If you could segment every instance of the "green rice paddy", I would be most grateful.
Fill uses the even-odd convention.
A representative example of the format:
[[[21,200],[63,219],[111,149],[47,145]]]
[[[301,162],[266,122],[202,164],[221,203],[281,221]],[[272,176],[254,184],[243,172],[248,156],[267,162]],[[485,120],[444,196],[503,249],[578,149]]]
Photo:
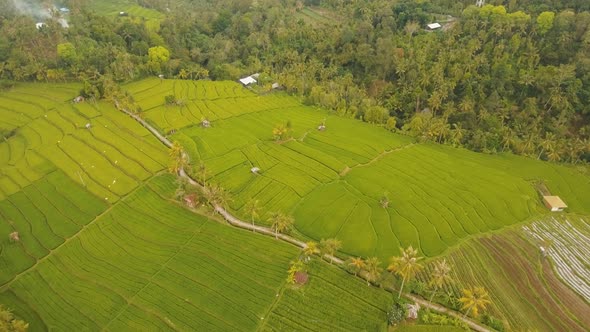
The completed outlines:
[[[311,305],[320,306],[319,297],[336,304],[342,294],[353,294],[364,283],[323,262],[315,262],[310,271],[310,285],[316,299],[301,308],[293,290],[287,287],[285,281],[290,262],[300,254],[297,248],[271,238],[231,228],[186,210],[172,200],[176,185],[172,175],[159,175],[168,161],[165,148],[138,124],[106,104],[93,102],[71,103],[78,90],[77,85],[22,84],[10,91],[0,94],[3,130],[16,133],[1,142],[0,229],[5,235],[0,242],[0,302],[14,311],[16,315],[30,323],[30,331],[165,330],[249,331],[286,324],[285,309],[295,305],[303,314]],[[361,303],[370,305],[364,311],[368,316],[342,322],[340,326],[375,326],[380,325],[390,294],[373,288],[370,296]],[[19,241],[10,241],[7,235],[18,231]],[[348,316],[345,311],[333,315]]]
[[[0,233],[6,234],[0,242],[0,301],[30,323],[30,330],[205,330],[209,331],[250,330],[379,330],[384,328],[385,312],[392,296],[320,261],[309,264],[309,283],[297,289],[285,284],[289,263],[300,254],[297,248],[264,236],[228,227],[182,208],[171,199],[177,186],[172,175],[162,175],[168,161],[166,148],[135,121],[104,102],[71,103],[80,86],[72,84],[20,84],[12,90],[0,93],[0,129],[14,133],[0,142]],[[590,181],[587,168],[563,166],[507,155],[485,155],[443,146],[416,143],[410,138],[301,104],[298,99],[279,92],[259,97],[235,83],[147,79],[126,86],[143,109],[142,117],[185,147],[195,165],[203,161],[208,171],[207,181],[218,183],[232,192],[231,211],[248,220],[243,208],[250,199],[258,199],[263,209],[259,224],[267,224],[267,214],[278,210],[295,215],[296,237],[316,239],[335,237],[343,241],[345,253],[363,256],[377,256],[384,262],[402,246],[415,245],[427,256],[436,256],[466,239],[545,214],[533,182],[542,181],[553,194],[561,196],[574,212],[590,214]],[[525,298],[506,306],[516,293],[498,286],[507,282],[492,283],[495,302],[501,303],[492,313],[508,322],[508,326],[572,328],[581,324],[570,317],[544,320],[542,324],[521,323],[534,299]],[[466,243],[462,252],[452,255],[466,285],[485,280],[480,271],[507,269],[498,250],[483,258],[478,253],[491,242]],[[272,141],[272,127],[288,122],[292,128],[292,138],[281,142]],[[172,94],[184,102],[184,106],[164,106],[164,96]],[[531,256],[530,248],[511,238],[516,249]],[[17,230],[20,241],[10,241],[6,235]],[[211,129],[199,125],[203,119],[211,120]],[[502,316],[512,310],[519,310],[523,315]],[[380,204],[384,195],[390,198],[387,208]],[[325,121],[328,130],[318,131],[317,126]],[[260,167],[260,175],[249,172],[253,166]],[[519,265],[523,276],[528,275],[524,264]],[[558,279],[544,279],[554,287]],[[449,288],[457,293],[461,284]]]
[[[135,0],[126,0],[120,1],[106,0],[104,1],[90,1],[88,7],[91,10],[101,15],[112,16],[117,16],[121,12],[125,12],[131,17],[137,17],[150,20],[153,19],[160,19],[164,18],[164,14],[153,9],[140,6]]]
[[[246,218],[243,209],[248,200],[257,199],[263,207],[263,214],[258,222],[264,224],[270,212],[283,211],[295,215],[297,232],[312,239],[335,237],[343,241],[343,251],[354,255],[379,257],[383,260],[397,253],[400,246],[414,245],[426,256],[436,256],[466,238],[527,220],[545,212],[532,182],[542,180],[553,193],[562,197],[569,204],[571,211],[588,212],[590,205],[590,177],[579,169],[507,155],[485,155],[454,148],[430,144],[415,144],[411,139],[359,121],[339,117],[322,110],[302,105],[296,98],[280,93],[258,96],[236,83],[147,79],[127,86],[142,108],[144,118],[164,132],[175,132],[170,136],[184,145],[195,164],[202,162],[207,166],[210,181],[219,183],[233,193],[232,209]],[[292,139],[277,143],[272,140],[272,127],[287,122],[292,125]],[[173,94],[184,102],[184,106],[164,106],[164,95]],[[212,128],[202,128],[199,123],[204,119],[212,121]],[[384,209],[380,203],[384,195],[389,196],[389,206]],[[318,131],[317,126],[326,121],[327,131]],[[250,172],[252,166],[261,168],[259,176]]]
[[[45,259],[32,266],[26,266],[20,275],[1,286],[0,301],[31,323],[31,331],[109,330],[114,331],[161,330],[253,331],[260,327],[270,330],[302,318],[309,309],[323,307],[323,300],[334,304],[333,310],[328,307],[315,313],[318,318],[326,313],[347,320],[331,323],[327,321],[316,326],[339,326],[342,331],[348,327],[373,326],[383,323],[384,313],[392,294],[376,289],[365,290],[364,282],[349,277],[346,273],[323,262],[315,262],[310,267],[310,287],[306,288],[307,296],[299,290],[284,289],[288,265],[300,253],[296,248],[272,238],[228,227],[195,214],[168,200],[175,190],[174,177],[165,175],[155,177],[107,210]],[[351,318],[340,296],[345,294],[361,313]],[[299,322],[297,326],[309,326],[310,322]],[[361,290],[372,295],[360,297]],[[5,244],[9,249],[18,245]]]
[[[106,202],[111,203],[130,192],[146,179],[165,168],[168,162],[166,149],[146,130],[108,104],[87,102],[75,104],[70,101],[77,95],[78,85],[22,84],[9,92],[0,94],[0,101],[2,116],[0,127],[6,130],[15,130],[15,135],[0,142],[0,202],[47,175],[57,170],[65,173],[69,178]]]

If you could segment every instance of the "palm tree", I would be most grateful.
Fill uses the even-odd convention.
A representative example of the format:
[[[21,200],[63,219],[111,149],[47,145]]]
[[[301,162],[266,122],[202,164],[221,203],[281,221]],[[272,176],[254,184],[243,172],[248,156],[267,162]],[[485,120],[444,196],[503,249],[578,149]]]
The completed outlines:
[[[463,296],[458,301],[463,304],[462,310],[466,310],[464,316],[465,318],[470,311],[475,318],[479,315],[479,309],[484,310],[487,304],[491,303],[489,296],[486,290],[482,287],[470,287],[462,290]]]
[[[204,163],[200,163],[197,168],[196,170],[197,176],[198,179],[203,186],[206,187],[206,181],[208,172]]]
[[[169,167],[169,171],[174,174],[177,174],[180,170],[185,168],[188,164],[188,156],[184,152],[180,143],[174,142],[169,151],[169,155],[171,160]]]
[[[402,277],[402,284],[399,293],[398,298],[401,298],[401,295],[405,282],[413,277],[419,271],[424,267],[418,262],[424,257],[418,257],[418,251],[411,246],[410,245],[407,249],[400,248],[402,255],[398,257],[392,257],[391,262],[387,269],[391,272],[397,274]]]
[[[365,269],[367,273],[366,276],[367,281],[367,285],[370,285],[370,282],[376,282],[381,275],[382,271],[384,270],[380,267],[381,263],[377,257],[370,257],[372,258],[368,258],[365,262]]]
[[[447,264],[446,259],[442,259],[444,260],[435,262],[434,267],[429,284],[432,287],[434,287],[434,290],[430,298],[429,302],[432,302],[432,300],[437,291],[445,285],[452,281],[452,277],[450,276],[451,266]]]
[[[540,159],[542,155],[548,151],[553,151],[555,147],[556,135],[552,133],[546,133],[545,137],[540,143],[541,150],[539,154],[537,159]]]
[[[259,216],[260,209],[259,205],[259,201],[254,199],[250,199],[246,204],[245,206],[245,210],[246,214],[248,214],[251,220],[252,226],[254,226],[254,222]],[[255,231],[254,228],[253,231]]]
[[[561,156],[559,152],[556,148],[551,149],[553,150],[549,150],[547,157],[549,161],[556,162],[560,160],[561,158]]]
[[[333,256],[335,252],[341,248],[343,243],[339,240],[334,238],[329,238],[331,239],[321,239],[319,246],[321,254],[324,255],[328,255]],[[332,257],[330,260],[330,264],[332,264]]]
[[[228,192],[224,188],[217,184],[215,184],[204,188],[204,195],[209,203],[214,206],[226,207],[231,200]]]
[[[272,212],[269,221],[271,223],[271,227],[275,232],[275,238],[278,239],[278,233],[282,233],[289,230],[293,226],[294,222],[293,217],[284,214],[280,212]]]
[[[415,32],[420,28],[419,23],[415,21],[409,21],[404,28],[405,31],[409,37],[410,41]]]
[[[358,272],[362,270],[366,266],[365,262],[362,258],[358,257],[356,258],[351,258],[349,263],[348,264],[353,270],[354,271],[354,275],[357,276]]]
[[[304,249],[303,247],[303,252],[304,256],[309,257],[316,253],[318,250],[318,245],[317,243],[313,241],[308,241],[310,242],[306,242]]]

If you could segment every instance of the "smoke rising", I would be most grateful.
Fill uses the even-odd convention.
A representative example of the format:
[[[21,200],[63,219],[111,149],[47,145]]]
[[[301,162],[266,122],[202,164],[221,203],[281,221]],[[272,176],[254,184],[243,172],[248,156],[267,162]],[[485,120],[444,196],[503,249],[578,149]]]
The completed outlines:
[[[29,0],[9,0],[14,8],[18,13],[23,15],[30,16],[37,19],[47,19],[51,17],[51,12],[49,8],[45,8],[39,1]]]

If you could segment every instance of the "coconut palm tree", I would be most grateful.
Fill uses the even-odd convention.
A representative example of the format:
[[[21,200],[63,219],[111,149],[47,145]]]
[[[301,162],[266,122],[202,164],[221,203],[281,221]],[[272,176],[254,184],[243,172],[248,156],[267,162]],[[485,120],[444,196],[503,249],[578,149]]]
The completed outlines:
[[[398,257],[392,257],[391,262],[387,269],[391,272],[396,274],[402,277],[402,284],[399,293],[398,298],[401,298],[401,295],[405,282],[415,276],[415,274],[424,267],[418,262],[424,257],[418,257],[418,251],[411,246],[410,245],[407,249],[400,248],[402,255]]]
[[[304,256],[307,258],[315,254],[318,250],[318,245],[316,242],[312,241],[307,241],[309,242],[306,242],[303,252]]]
[[[372,258],[368,258],[365,262],[365,269],[367,273],[366,272],[367,285],[370,285],[370,282],[376,282],[379,278],[384,270],[380,267],[381,263],[377,257],[370,257]]]
[[[479,309],[484,310],[487,305],[491,303],[489,296],[486,290],[482,287],[470,287],[462,290],[463,296],[458,301],[463,304],[461,310],[465,310],[464,318],[470,311],[475,318],[479,315]]]
[[[341,248],[343,243],[339,240],[334,238],[329,238],[331,239],[321,239],[319,246],[320,251],[322,255],[328,255],[333,256],[335,252]],[[332,259],[330,259],[330,264],[332,264]]]
[[[206,185],[206,181],[208,173],[208,172],[204,163],[200,163],[196,168],[196,172],[198,181],[205,187]]]
[[[169,156],[171,159],[169,167],[169,171],[174,174],[177,174],[180,170],[185,168],[189,164],[188,157],[184,152],[182,147],[179,142],[174,142],[169,151]]]
[[[225,208],[231,200],[229,193],[224,188],[217,184],[215,184],[204,188],[203,192],[205,197],[210,204],[214,206],[219,206]]]
[[[282,233],[287,231],[293,226],[294,222],[293,217],[284,214],[280,212],[272,212],[269,221],[271,223],[271,227],[275,232],[275,238],[278,239],[278,233]]]
[[[431,274],[431,277],[429,282],[429,286],[434,288],[433,292],[430,298],[429,302],[432,302],[432,300],[437,291],[444,286],[452,281],[452,278],[450,274],[451,270],[451,266],[447,263],[446,259],[441,260],[443,261],[438,261],[434,263],[434,269]]]
[[[254,227],[254,222],[259,216],[260,209],[259,205],[259,201],[254,199],[250,199],[246,204],[245,207],[245,211],[246,213],[250,218],[252,224]],[[254,228],[253,231],[255,231]]]
[[[353,270],[354,271],[354,275],[357,276],[358,272],[360,272],[366,266],[365,262],[362,258],[358,257],[356,258],[351,258],[349,263],[348,264]]]

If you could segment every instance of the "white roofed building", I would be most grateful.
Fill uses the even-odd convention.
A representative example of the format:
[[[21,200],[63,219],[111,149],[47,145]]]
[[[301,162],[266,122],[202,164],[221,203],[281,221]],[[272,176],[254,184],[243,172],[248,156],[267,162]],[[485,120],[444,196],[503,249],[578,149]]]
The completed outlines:
[[[442,25],[438,23],[432,23],[427,25],[428,30],[436,30],[442,28]]]
[[[245,86],[255,83],[257,83],[257,80],[251,76],[247,76],[238,80]]]

